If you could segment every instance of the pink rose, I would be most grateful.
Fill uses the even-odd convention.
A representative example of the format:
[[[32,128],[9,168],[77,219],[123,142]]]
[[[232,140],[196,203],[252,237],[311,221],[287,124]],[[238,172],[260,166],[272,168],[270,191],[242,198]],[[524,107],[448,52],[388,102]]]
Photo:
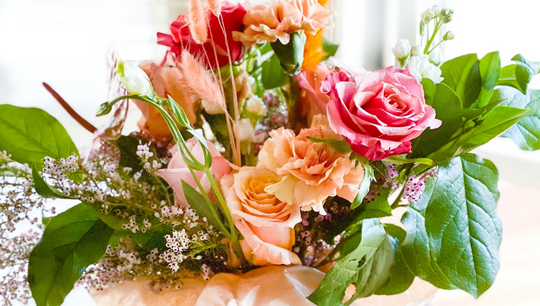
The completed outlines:
[[[300,208],[296,205],[291,205],[280,200],[275,196],[266,191],[267,187],[279,182],[282,177],[263,167],[242,167],[237,174],[225,176],[221,181],[221,186],[236,227],[245,239],[240,242],[245,256],[252,264],[260,266],[269,265],[280,265],[301,264],[299,257],[291,251],[295,241],[295,235],[294,226],[301,221]]]
[[[184,162],[182,157],[176,145],[172,150],[173,156],[168,165],[168,169],[159,170],[158,175],[164,179],[173,188],[175,196],[175,202],[182,207],[190,207],[185,197],[182,185],[182,180],[184,181],[194,188],[198,190],[198,187],[188,167]],[[219,152],[212,142],[208,142],[208,146],[210,153],[213,158],[211,170],[218,182],[224,175],[229,173],[231,168],[229,163],[225,158],[221,156]],[[204,158],[203,151],[200,144],[195,138],[192,138],[187,141],[188,148],[195,158],[201,162],[204,162]],[[206,174],[200,171],[195,172],[203,188],[207,193],[211,193],[211,186]]]
[[[320,90],[330,96],[330,101],[327,105],[327,110],[330,126],[338,134],[344,137],[356,153],[373,160],[382,160],[389,156],[411,152],[411,140],[417,137],[428,127],[432,129],[437,128],[441,125],[441,121],[435,118],[435,110],[425,103],[423,87],[409,71],[391,67],[373,72],[369,72],[352,77],[342,71],[334,71],[324,80]]]

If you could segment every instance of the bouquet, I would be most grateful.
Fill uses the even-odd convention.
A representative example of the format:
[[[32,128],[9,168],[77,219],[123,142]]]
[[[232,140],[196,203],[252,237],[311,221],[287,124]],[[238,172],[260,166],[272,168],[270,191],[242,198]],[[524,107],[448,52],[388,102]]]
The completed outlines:
[[[394,50],[396,65],[372,72],[349,66],[334,58],[338,46],[323,38],[331,17],[324,0],[278,0],[254,6],[209,0],[190,0],[189,14],[180,16],[170,25],[170,33],[158,33],[158,43],[169,48],[161,61],[136,63],[122,60],[115,52],[109,52],[110,86],[108,101],[102,104],[96,115],[110,117],[109,125],[95,127],[72,109],[49,85],[43,84],[77,121],[96,136],[90,150],[81,154],[66,131],[55,118],[39,109],[0,104],[0,267],[5,270],[0,285],[4,305],[33,297],[38,306],[58,306],[75,285],[96,292],[125,288],[124,298],[106,305],[131,305],[126,298],[136,290],[149,305],[228,305],[233,300],[248,305],[348,305],[373,295],[395,295],[406,291],[417,277],[441,289],[462,289],[477,298],[492,286],[498,271],[502,224],[497,214],[498,172],[493,162],[469,152],[498,136],[511,138],[524,150],[540,149],[540,92],[526,88],[531,78],[540,72],[540,65],[516,54],[511,64],[503,67],[497,51],[480,58],[474,53],[443,61],[440,46],[455,38],[452,32],[443,30],[452,20],[453,11],[435,6],[422,13],[419,44],[399,41]],[[138,131],[122,134],[129,106],[137,106],[142,112]],[[46,201],[54,198],[73,200],[77,204],[59,214]],[[16,231],[18,223],[30,220],[30,232]],[[152,297],[165,295],[162,302],[151,304]]]

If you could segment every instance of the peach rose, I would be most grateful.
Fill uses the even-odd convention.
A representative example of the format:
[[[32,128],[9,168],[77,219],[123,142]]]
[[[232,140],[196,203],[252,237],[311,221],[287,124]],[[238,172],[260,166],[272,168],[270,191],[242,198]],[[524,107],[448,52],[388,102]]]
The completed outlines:
[[[149,61],[140,63],[140,67],[148,76],[153,86],[154,90],[159,97],[166,98],[170,95],[184,110],[191,123],[195,123],[198,104],[197,97],[189,95],[182,81],[182,75],[180,71],[177,67],[168,65],[160,65]],[[144,102],[135,99],[134,102],[141,111],[143,116],[138,123],[139,128],[154,137],[160,139],[170,139],[172,135],[165,121],[159,112],[152,106]]]
[[[168,165],[167,169],[158,170],[158,176],[162,177],[174,190],[175,202],[182,207],[190,207],[185,197],[182,185],[182,180],[189,184],[189,185],[198,190],[198,187],[189,169],[185,163],[176,145],[171,149],[173,156]],[[212,142],[208,142],[208,146],[211,156],[213,157],[211,170],[218,182],[224,175],[229,173],[231,169],[229,162],[225,158],[221,156],[219,152]],[[204,162],[204,157],[202,148],[200,144],[195,138],[191,138],[187,143],[188,148],[195,158],[201,162]],[[207,193],[211,193],[211,186],[206,174],[200,171],[195,171],[196,174],[203,188]]]
[[[302,210],[307,211],[312,209],[322,214],[326,214],[323,207],[325,200],[331,196],[339,196],[350,201],[354,200],[364,176],[363,166],[356,167],[355,162],[350,159],[348,154],[342,154],[325,144],[312,142],[308,137],[342,139],[331,130],[325,116],[319,115],[314,118],[312,127],[301,131],[299,135],[295,136],[293,131],[281,128],[270,133],[271,138],[267,140],[259,154],[259,163],[275,173],[283,177],[281,181],[268,187],[266,190],[284,202],[298,204]]]
[[[252,264],[260,266],[267,265],[280,265],[301,264],[299,257],[291,251],[295,241],[295,234],[294,227],[301,219],[300,211],[297,205],[289,205],[266,191],[267,187],[279,182],[281,177],[263,167],[243,167],[235,174],[225,176],[221,181],[222,189],[235,224],[245,239],[241,242],[243,251],[246,257]]]
[[[288,43],[290,39],[290,33],[296,32],[302,30],[315,34],[319,28],[324,27],[328,22],[330,13],[315,0],[274,0],[274,1],[254,6],[248,10],[244,18],[244,22],[245,28],[244,32],[233,32],[233,38],[238,41],[241,41],[244,45],[249,46],[266,42],[274,42],[278,40],[284,45]]]

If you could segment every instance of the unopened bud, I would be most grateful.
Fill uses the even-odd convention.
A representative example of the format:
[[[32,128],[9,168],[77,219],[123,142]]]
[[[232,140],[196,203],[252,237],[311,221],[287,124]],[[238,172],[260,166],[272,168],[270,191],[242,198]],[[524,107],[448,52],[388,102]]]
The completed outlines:
[[[448,33],[447,31],[443,37],[443,40],[453,40],[455,37],[453,32],[452,31],[448,31]]]
[[[408,40],[406,39],[402,39],[397,42],[396,46],[392,50],[396,58],[400,62],[407,59],[410,56],[411,46]]]
[[[450,9],[442,9],[440,15],[444,23],[448,23],[451,22],[453,15],[454,11]]]
[[[435,16],[439,16],[439,15],[441,12],[441,7],[437,5],[434,5],[433,7],[428,10]]]
[[[442,53],[440,49],[441,48],[436,48],[436,49],[432,51],[429,55],[429,61],[435,65],[438,66],[442,63],[443,59]]]
[[[423,21],[425,20],[421,20],[420,25],[420,36],[423,37],[425,33],[426,22]]]
[[[135,95],[153,97],[154,92],[150,81],[146,73],[139,67],[133,62],[129,62],[119,61],[117,71],[120,77],[122,83],[128,92]]]

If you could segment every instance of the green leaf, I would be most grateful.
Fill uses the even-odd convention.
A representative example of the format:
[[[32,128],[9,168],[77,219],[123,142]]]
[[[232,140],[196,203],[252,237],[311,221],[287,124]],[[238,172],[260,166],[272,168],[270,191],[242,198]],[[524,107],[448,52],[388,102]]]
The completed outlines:
[[[426,165],[431,166],[435,165],[434,164],[433,160],[432,160],[428,158],[416,158],[410,159],[402,157],[398,155],[394,155],[396,156],[390,156],[384,160],[386,161],[395,164],[414,164],[414,163]]]
[[[322,48],[324,52],[326,55],[323,60],[327,60],[330,57],[334,57],[337,52],[339,48],[339,44],[335,44],[333,43],[329,40],[325,38],[324,37]]]
[[[499,105],[486,115],[483,120],[479,121],[476,125],[466,132],[461,134],[448,143],[439,150],[430,156],[433,160],[439,161],[443,161],[468,152],[486,143],[492,139],[498,136],[527,115],[531,111],[528,109],[524,109],[502,105]]]
[[[540,150],[540,90],[530,90],[526,96],[513,89],[507,88],[516,92],[512,99],[508,99],[503,103],[520,108],[531,109],[530,113],[514,125],[501,136],[510,138],[523,150]]]
[[[460,98],[457,95],[450,87],[442,83],[430,86],[426,82],[430,94],[434,96],[428,100],[436,112],[436,117],[442,121],[441,127],[433,130],[429,129],[423,132],[420,137],[413,141],[413,153],[409,156],[412,158],[419,158],[426,157],[430,154],[436,151],[446,144],[459,129],[463,123],[461,115],[463,108]]]
[[[72,289],[74,285],[88,266],[97,262],[101,259],[105,252],[108,242],[114,231],[101,221],[93,208],[86,204],[82,203],[52,218],[47,225],[43,237],[33,250],[30,255],[28,280],[30,284],[32,295],[38,306],[60,306],[66,296]]]
[[[407,237],[401,248],[407,265],[414,274],[442,289],[461,289],[477,297],[487,290],[492,284],[500,266],[499,253],[502,231],[501,222],[496,211],[499,194],[497,187],[498,172],[494,164],[473,154],[467,154],[455,158],[440,167],[436,178],[428,180],[425,192],[418,202],[412,204],[404,216],[402,222],[407,229]]]
[[[378,288],[375,292],[375,294],[380,295],[394,295],[405,292],[411,285],[413,283],[415,276],[411,271],[407,265],[404,258],[400,248],[394,243],[395,252],[394,257],[394,262],[392,266],[389,270],[387,282]]]
[[[391,188],[385,188],[379,187],[379,195],[375,197],[372,201],[364,201],[356,210],[356,215],[353,220],[349,226],[345,231],[344,238],[348,237],[359,231],[362,225],[362,221],[367,219],[387,217],[392,215],[392,209],[388,201],[389,193],[390,195]]]
[[[57,198],[70,199],[70,197],[65,195],[60,192],[55,188],[52,186],[48,185],[45,181],[40,175],[38,171],[35,166],[32,169],[32,175],[34,186],[35,189],[38,194],[46,198]]]
[[[288,79],[287,73],[283,69],[280,62],[279,58],[274,54],[271,58],[263,63],[262,66],[261,80],[264,88],[268,90],[283,86],[287,83]]]
[[[361,184],[358,192],[357,195],[354,200],[351,204],[351,209],[354,209],[361,205],[365,196],[369,193],[371,184],[372,181],[375,180],[374,170],[372,166],[368,164],[362,165],[364,168],[364,178]]]
[[[360,243],[354,251],[336,261],[334,267],[328,272],[319,286],[308,298],[312,302],[319,306],[330,306],[343,305],[342,302],[346,290],[349,285],[357,282],[360,272],[366,264],[373,263],[374,256],[388,238],[383,226],[376,220],[365,220],[362,226],[362,238]]]
[[[516,63],[503,67],[501,70],[500,76],[498,80],[497,85],[501,85],[510,86],[515,88],[519,90],[526,95],[529,82],[531,81],[534,76],[540,72],[540,63],[529,61],[519,54],[511,58]]]
[[[375,253],[371,258],[367,259],[365,263],[360,270],[358,274],[358,278],[355,283],[356,291],[348,304],[359,298],[367,297],[375,293],[376,290],[386,283],[389,277],[391,268],[394,264],[395,260],[395,249],[397,246],[397,242],[393,237],[386,235],[386,237],[377,249]]]
[[[182,185],[185,196],[191,208],[194,209],[197,214],[202,218],[206,218],[208,223],[219,229],[223,230],[223,229],[218,221],[219,216],[215,216],[212,212],[203,196],[196,190],[184,181],[182,179]]]
[[[352,150],[349,143],[345,140],[338,140],[330,138],[324,138],[308,137],[309,140],[315,143],[324,143],[326,144],[337,151],[342,154],[347,154],[351,152],[352,152]]]
[[[6,151],[10,154],[12,159],[20,163],[28,163],[31,167],[35,164],[40,171],[44,164],[43,158],[48,156],[58,160],[61,158],[66,158],[74,154],[78,154],[78,150],[62,125],[53,117],[44,111],[36,108],[23,108],[10,105],[0,105],[0,151]]]
[[[501,65],[500,61],[499,52],[493,52],[488,54],[481,59],[479,63],[479,68],[482,81],[482,85],[479,97],[477,103],[478,107],[482,107],[486,105],[490,100],[491,96],[499,78],[500,73],[501,69],[500,65]]]
[[[480,93],[482,85],[482,80],[480,72],[478,58],[476,54],[467,54],[469,55],[464,55],[446,62],[441,66],[442,76],[444,78],[443,83],[449,86],[457,95],[463,103],[463,107],[467,108],[475,102]]]

